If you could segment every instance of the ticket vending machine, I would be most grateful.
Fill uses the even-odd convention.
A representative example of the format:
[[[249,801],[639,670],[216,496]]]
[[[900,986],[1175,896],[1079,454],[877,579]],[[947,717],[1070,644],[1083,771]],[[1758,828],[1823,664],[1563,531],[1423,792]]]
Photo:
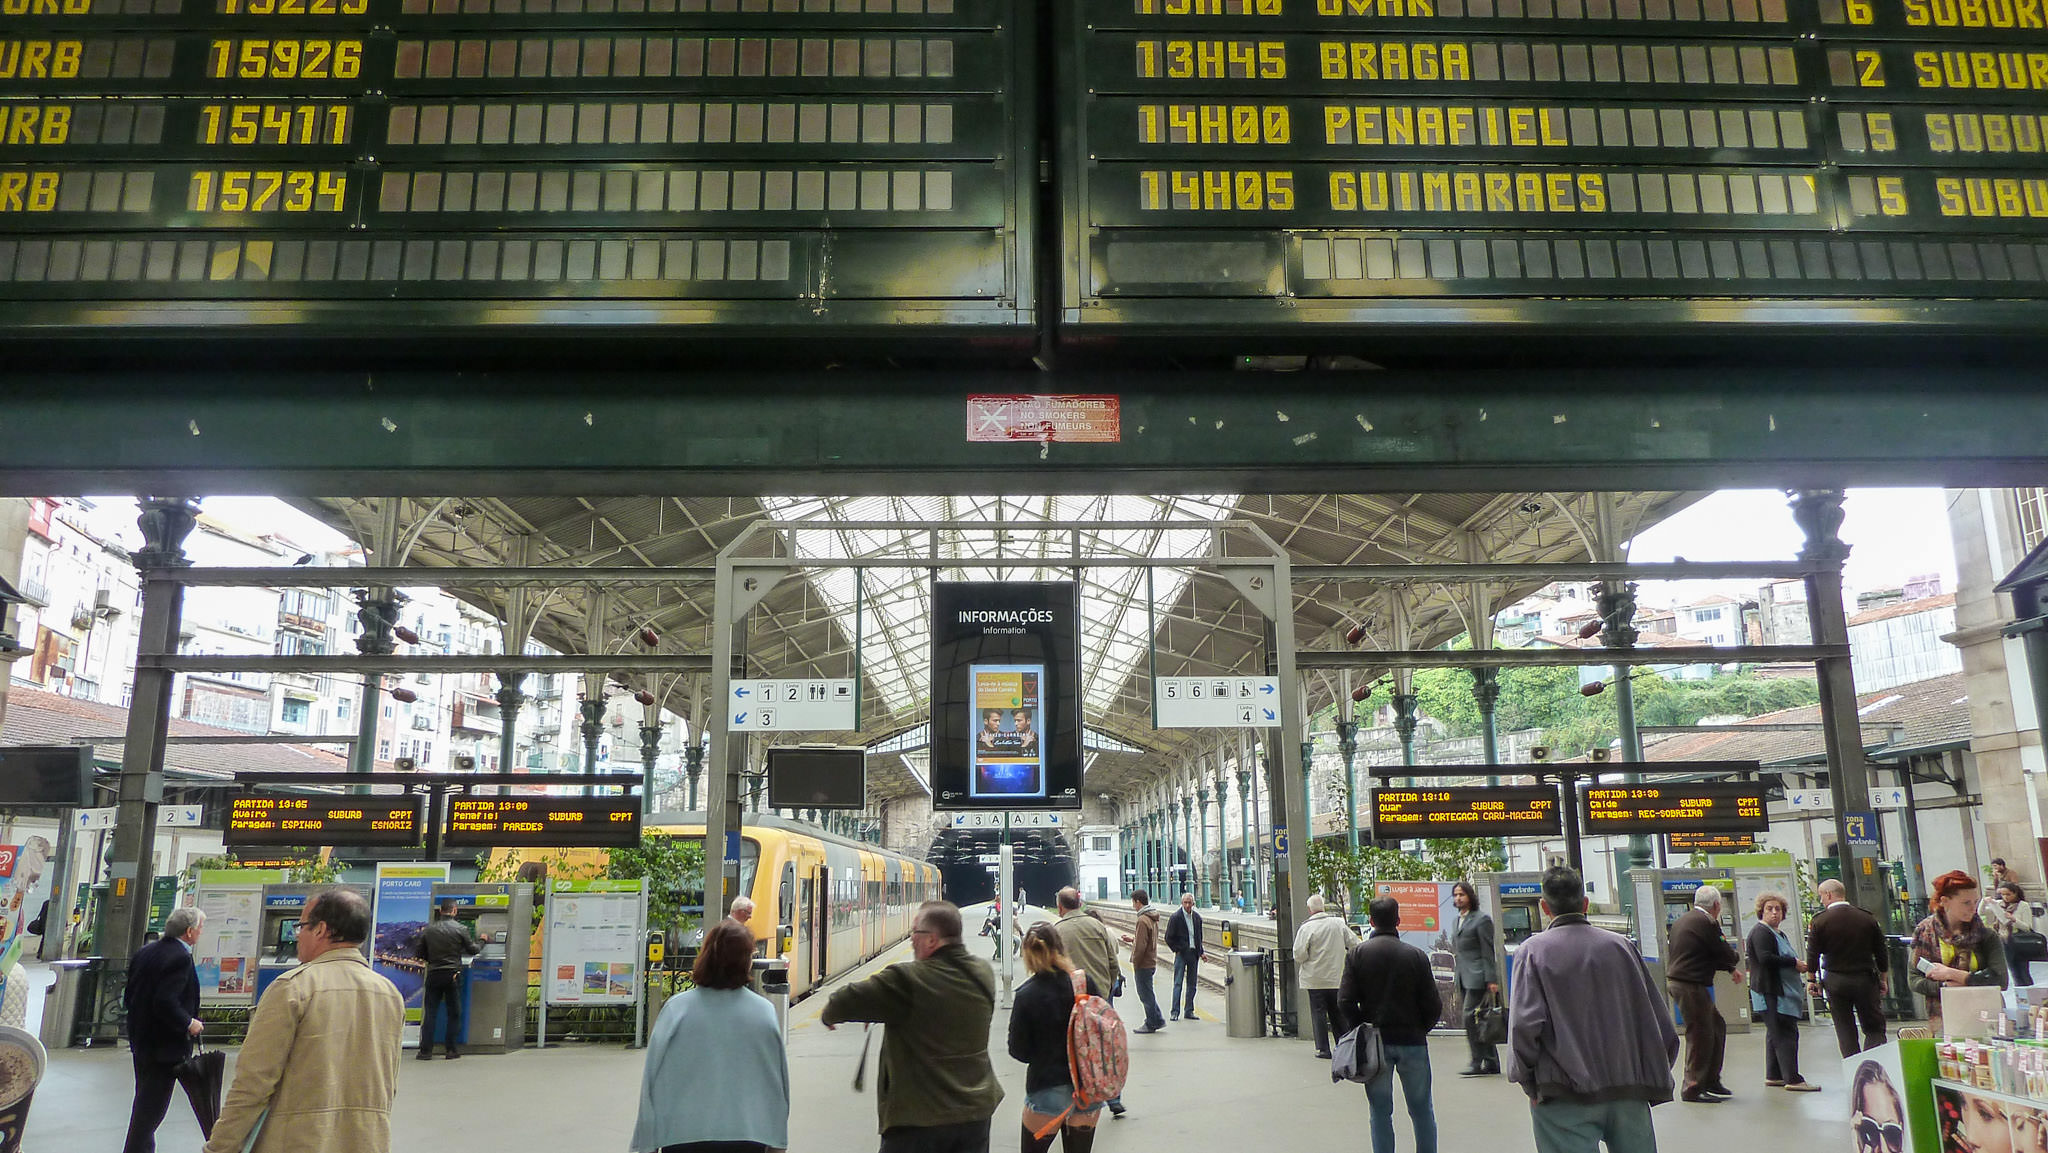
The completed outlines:
[[[529,951],[533,922],[533,884],[520,883],[440,883],[433,884],[430,897],[437,910],[446,900],[455,902],[455,918],[466,926],[482,948],[470,962],[457,992],[462,1004],[462,1035],[452,1039],[466,1053],[502,1053],[524,1046],[529,980]],[[444,1045],[443,1022],[433,1022],[430,1042]]]
[[[298,966],[297,943],[298,923],[309,901],[318,894],[329,889],[344,888],[358,893],[367,902],[373,900],[372,887],[366,884],[298,884],[276,883],[263,886],[258,944],[259,950],[256,978],[256,996],[258,1000],[277,977]],[[365,958],[369,957],[369,941],[360,946]]]
[[[1634,895],[1634,937],[1660,988],[1664,985],[1669,926],[1693,907],[1696,892],[1702,884],[1713,884],[1722,891],[1721,933],[1739,955],[1743,944],[1736,905],[1735,870],[1726,868],[1629,870],[1626,881]],[[1750,1030],[1752,1012],[1747,983],[1726,972],[1717,974],[1713,986],[1714,1001],[1732,1034]]]
[[[1541,872],[1494,872],[1480,875],[1474,885],[1480,908],[1490,915],[1496,927],[1496,955],[1499,961],[1504,998],[1510,992],[1513,958],[1520,944],[1546,926],[1541,907]]]

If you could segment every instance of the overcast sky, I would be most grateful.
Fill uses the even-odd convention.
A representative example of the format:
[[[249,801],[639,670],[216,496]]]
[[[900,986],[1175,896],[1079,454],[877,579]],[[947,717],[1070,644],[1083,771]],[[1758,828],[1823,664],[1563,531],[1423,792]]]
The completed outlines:
[[[1956,591],[1956,568],[1947,519],[1947,493],[1941,489],[1849,489],[1841,535],[1852,548],[1844,570],[1849,594],[1900,585],[1908,578],[1925,574],[1939,574],[1944,592]],[[1716,493],[1636,537],[1630,559],[1646,562],[1666,561],[1681,557],[1697,561],[1794,560],[1804,540],[1783,493],[1776,490],[1729,490]],[[1711,589],[1730,593],[1758,582],[1685,582],[1646,590],[1642,600],[1657,604],[1696,597]]]

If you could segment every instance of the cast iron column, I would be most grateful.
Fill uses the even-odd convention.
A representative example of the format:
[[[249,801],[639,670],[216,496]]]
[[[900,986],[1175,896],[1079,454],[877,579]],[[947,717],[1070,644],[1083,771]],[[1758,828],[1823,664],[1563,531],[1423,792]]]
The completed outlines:
[[[1416,714],[1418,703],[1418,696],[1411,692],[1397,692],[1392,695],[1391,700],[1396,713],[1394,726],[1401,744],[1403,765],[1412,767],[1416,764],[1414,740],[1418,725]]]
[[[1816,660],[1820,713],[1835,804],[1834,819],[1843,880],[1849,901],[1881,917],[1884,912],[1883,889],[1875,879],[1862,877],[1848,833],[1848,814],[1869,808],[1869,775],[1864,752],[1850,658],[1846,656]],[[1843,493],[1839,490],[1802,490],[1788,493],[1793,514],[1806,539],[1798,559],[1821,566],[1823,570],[1805,577],[1811,634],[1815,645],[1847,646],[1849,640],[1841,570],[1850,548],[1840,538]]]
[[[100,1005],[106,1005],[108,992],[118,992],[128,958],[141,946],[147,927],[157,813],[162,798],[164,753],[175,675],[169,671],[137,665],[117,790],[117,815],[111,855],[110,886],[94,951],[109,959],[116,989],[101,991]],[[196,498],[143,498],[138,522],[145,545],[131,557],[141,578],[142,605],[138,633],[138,652],[175,654],[178,649],[184,587],[175,577],[176,571],[191,565],[182,548],[200,510]],[[69,908],[70,894],[61,894],[51,904],[60,917]]]
[[[1211,875],[1208,863],[1209,842],[1207,818],[1210,796],[1208,786],[1198,780],[1196,794],[1199,816],[1200,855],[1197,859],[1198,876],[1194,879],[1190,889],[1197,894],[1198,905],[1209,908],[1213,892]]]
[[[1304,827],[1298,834],[1304,853],[1314,840],[1313,827],[1313,819],[1314,815],[1312,778],[1313,760],[1313,740],[1305,740],[1300,743],[1304,805]]]
[[[597,756],[604,712],[604,704],[601,695],[596,699],[585,698],[579,705],[579,713],[582,719],[580,729],[584,745],[584,776],[595,776],[597,771]]]
[[[1177,905],[1179,892],[1195,892],[1198,886],[1196,874],[1200,866],[1199,858],[1195,856],[1194,810],[1195,802],[1193,793],[1184,793],[1182,797],[1184,854],[1188,863],[1188,871],[1173,896],[1173,903]]]
[[[652,813],[656,787],[655,782],[656,764],[663,727],[658,723],[642,724],[639,730],[643,778],[642,785],[642,816]]]
[[[1631,623],[1637,607],[1634,582],[1602,583],[1596,605],[1604,624],[1600,637],[1607,648],[1623,652],[1634,648],[1639,634]],[[1643,761],[1635,718],[1632,683],[1632,669],[1626,665],[1614,665],[1611,675],[1616,685],[1617,719],[1624,761],[1637,765]],[[1652,845],[1648,835],[1631,835],[1628,842],[1628,868],[1647,869],[1653,864]],[[1640,771],[1632,771],[1624,775],[1624,782],[1632,785],[1642,783]],[[1624,885],[1624,899],[1632,903],[1633,886]]]
[[[1228,863],[1229,843],[1227,832],[1228,789],[1229,774],[1224,768],[1219,753],[1216,771],[1216,786],[1215,790],[1218,818],[1218,882],[1217,886],[1218,908],[1234,905],[1233,894],[1236,882]]]
[[[1473,681],[1473,697],[1481,718],[1482,726],[1483,757],[1489,765],[1500,763],[1496,717],[1496,708],[1500,692],[1498,670],[1490,666],[1470,670]],[[1498,776],[1488,776],[1489,787],[1498,784]]]
[[[1238,890],[1240,899],[1245,902],[1247,911],[1255,913],[1257,904],[1256,875],[1256,864],[1253,852],[1253,838],[1254,830],[1251,806],[1251,771],[1241,763],[1236,773],[1241,805],[1241,835],[1243,876]]]
[[[1358,807],[1355,762],[1357,751],[1357,721],[1350,719],[1336,721],[1336,729],[1345,772],[1346,790],[1347,846],[1350,854],[1357,855],[1360,845],[1357,820]]]
[[[525,676],[524,672],[504,671],[497,674],[500,686],[495,696],[501,710],[501,722],[499,772],[514,772],[516,756],[516,724],[519,713],[526,698],[520,686]]]
[[[361,655],[376,657],[390,656],[395,651],[396,641],[393,630],[397,623],[399,608],[406,598],[387,587],[358,590],[358,619],[361,627],[355,642]],[[359,719],[358,740],[351,754],[350,771],[356,773],[374,772],[376,760],[376,743],[382,707],[383,679],[382,674],[370,673],[363,676],[363,706]]]
[[[702,741],[696,741],[687,746],[685,770],[688,778],[688,794],[686,808],[690,811],[696,811],[698,807],[698,782],[703,770],[705,755],[705,746]]]

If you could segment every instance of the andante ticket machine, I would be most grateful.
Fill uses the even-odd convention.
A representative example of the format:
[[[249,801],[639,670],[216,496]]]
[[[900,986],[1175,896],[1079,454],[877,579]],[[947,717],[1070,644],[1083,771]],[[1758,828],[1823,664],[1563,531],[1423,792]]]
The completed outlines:
[[[1693,907],[1697,888],[1706,883],[1722,889],[1721,935],[1740,953],[1743,947],[1735,888],[1735,870],[1726,868],[1698,869],[1644,869],[1628,871],[1625,881],[1633,895],[1634,937],[1660,989],[1664,985],[1669,926]],[[1724,971],[1715,975],[1712,997],[1731,1033],[1748,1032],[1752,1013],[1747,983]]]
[[[1474,886],[1480,907],[1490,915],[1496,927],[1496,953],[1502,978],[1503,995],[1508,995],[1511,982],[1513,957],[1521,943],[1546,927],[1541,907],[1541,872],[1503,872],[1481,874]]]
[[[433,884],[430,897],[437,911],[446,900],[455,902],[455,918],[466,926],[482,948],[469,964],[457,992],[462,1004],[462,1034],[453,1040],[466,1053],[500,1053],[523,1047],[525,1037],[534,885],[522,883],[446,883]],[[442,1021],[432,1022],[432,1043],[446,1043]]]
[[[277,977],[300,965],[297,955],[298,923],[307,905],[314,896],[329,889],[344,888],[356,892],[367,902],[373,900],[372,886],[365,884],[265,884],[262,894],[262,912],[258,942],[259,952],[256,979],[257,1000]],[[369,942],[365,941],[361,947],[365,957],[369,957]]]

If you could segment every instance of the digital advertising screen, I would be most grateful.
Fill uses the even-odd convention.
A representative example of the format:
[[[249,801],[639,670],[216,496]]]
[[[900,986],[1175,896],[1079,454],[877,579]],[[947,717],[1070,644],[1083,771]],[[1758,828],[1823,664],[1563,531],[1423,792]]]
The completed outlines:
[[[1080,676],[1078,666],[1079,597],[1073,582],[939,583],[933,586],[932,746],[931,789],[937,809],[1077,809],[1080,804],[1081,748]]]
[[[976,726],[969,794],[975,798],[1044,797],[1045,793],[1044,752],[1041,691],[1045,678],[1044,665],[974,666],[970,670],[972,708]]]

